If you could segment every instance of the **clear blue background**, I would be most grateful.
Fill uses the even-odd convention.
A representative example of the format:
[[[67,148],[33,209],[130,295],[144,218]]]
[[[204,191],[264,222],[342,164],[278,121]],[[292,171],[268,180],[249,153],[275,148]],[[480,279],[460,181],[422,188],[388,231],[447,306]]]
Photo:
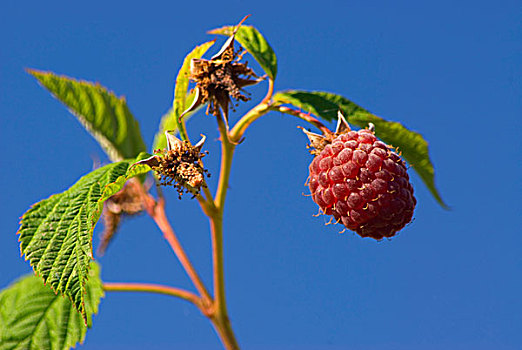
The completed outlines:
[[[305,149],[306,139],[296,127],[304,124],[290,116],[272,112],[248,130],[245,141],[237,148],[226,211],[225,237],[227,294],[231,320],[243,349],[522,349],[522,233],[520,228],[522,183],[521,129],[522,105],[522,6],[519,1],[427,2],[332,1],[302,2],[269,1],[122,2],[22,2],[7,0],[0,5],[0,146],[2,153],[0,220],[0,288],[31,269],[20,257],[17,238],[18,219],[32,203],[67,188],[93,167],[93,159],[107,161],[98,145],[66,110],[22,70],[26,66],[99,82],[125,97],[141,125],[146,144],[151,145],[160,118],[171,103],[174,79],[185,54],[195,45],[214,38],[206,30],[238,22],[245,14],[253,14],[247,23],[255,25],[267,37],[278,56],[277,89],[295,88],[325,90],[342,94],[375,113],[422,133],[429,143],[439,189],[452,210],[442,210],[416,176],[412,176],[418,202],[414,222],[391,241],[377,242],[348,233],[340,234],[341,226],[324,226],[326,218],[311,216],[318,211],[304,186],[311,157]],[[154,295],[107,293],[83,349],[220,349],[220,342],[208,322],[191,304],[175,299]],[[145,215],[125,223],[105,256],[100,258],[103,280],[155,282],[193,288],[154,224]],[[207,284],[212,284],[208,224],[194,200],[177,200],[173,190],[169,192],[168,212],[176,231]],[[202,113],[188,123],[192,137],[207,133],[210,155],[204,160],[217,180],[219,154],[215,121]],[[254,101],[264,95],[265,84],[251,89]],[[96,243],[101,224],[94,233]]]

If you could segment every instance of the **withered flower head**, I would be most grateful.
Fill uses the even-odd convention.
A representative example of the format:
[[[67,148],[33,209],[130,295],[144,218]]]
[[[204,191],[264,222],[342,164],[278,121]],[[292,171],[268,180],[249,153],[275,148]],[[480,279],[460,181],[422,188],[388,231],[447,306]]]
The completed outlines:
[[[137,183],[131,181],[126,183],[122,189],[107,200],[104,205],[103,214],[104,230],[101,235],[100,242],[98,249],[98,254],[103,255],[114,236],[121,220],[125,216],[130,216],[138,214],[144,209]]]
[[[167,149],[161,150],[155,150],[156,155],[138,162],[135,164],[147,164],[155,171],[160,181],[160,184],[166,186],[171,185],[175,187],[179,194],[180,198],[183,193],[191,193],[195,196],[199,194],[202,186],[205,186],[204,176],[208,175],[208,171],[204,169],[200,160],[207,153],[202,153],[201,150],[205,140],[205,135],[196,145],[192,146],[189,142],[180,140],[171,134],[169,130],[165,132],[167,140]]]
[[[196,83],[196,95],[193,103],[180,117],[193,110],[199,106],[208,102],[207,113],[219,117],[221,111],[226,122],[228,121],[228,113],[229,107],[232,98],[236,101],[248,101],[250,98],[242,92],[245,86],[256,84],[265,78],[257,76],[252,69],[247,66],[247,62],[244,63],[240,62],[246,51],[234,49],[235,35],[241,24],[240,23],[217,54],[213,56],[210,60],[202,59],[192,59],[190,66],[190,79]]]

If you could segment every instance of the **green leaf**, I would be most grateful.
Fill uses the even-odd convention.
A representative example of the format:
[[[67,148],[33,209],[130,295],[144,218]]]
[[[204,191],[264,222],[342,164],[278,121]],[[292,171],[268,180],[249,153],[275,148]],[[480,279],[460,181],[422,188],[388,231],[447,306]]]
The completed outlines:
[[[153,149],[162,149],[166,148],[167,144],[164,132],[167,130],[178,130],[177,119],[192,103],[195,96],[194,92],[187,93],[189,84],[190,66],[191,60],[201,58],[205,53],[214,43],[214,41],[210,41],[195,47],[185,58],[177,76],[174,94],[173,107],[162,117],[159,130],[155,137]],[[184,116],[184,121],[185,120],[196,111],[194,111]]]
[[[339,110],[342,110],[344,116],[348,118],[352,114],[356,112],[367,112],[366,110],[342,96],[330,93],[315,91],[311,92],[295,90],[289,90],[274,94],[273,101],[280,104],[291,104],[307,112],[309,112],[326,120],[329,121],[337,120],[337,114]]]
[[[0,292],[0,350],[65,350],[76,346],[78,342],[83,343],[87,330],[92,324],[92,316],[98,312],[98,306],[104,294],[102,284],[99,275],[99,266],[93,261],[85,287],[86,295],[85,299],[86,323],[69,299],[56,294],[47,286],[43,283],[41,278],[31,275],[22,278]]]
[[[92,259],[92,233],[96,224],[100,217],[105,200],[120,190],[128,179],[147,172],[151,169],[145,165],[139,165],[131,167],[136,161],[145,158],[147,154],[140,154],[139,158],[110,164],[95,170],[79,179],[74,185],[64,192],[54,195],[35,204],[22,217],[18,233],[22,253],[39,276],[55,291],[66,295],[73,303],[79,312],[86,318],[85,299],[85,284],[88,275],[89,263]]]
[[[441,206],[447,209],[448,208],[442,199],[435,185],[434,176],[434,168],[429,156],[428,144],[420,134],[413,131],[409,130],[400,123],[388,121],[376,116],[349,100],[339,95],[325,92],[287,91],[275,94],[273,98],[274,102],[281,104],[291,104],[326,120],[331,121],[337,118],[337,113],[340,109],[349,122],[363,128],[367,127],[370,122],[375,125],[375,134],[386,143],[398,148],[401,151],[402,155],[419,175],[434,197]]]
[[[177,117],[175,113],[173,108],[170,108],[162,117],[160,123],[159,129],[154,138],[153,145],[153,150],[160,149],[165,149],[167,146],[167,142],[164,133],[167,130],[174,130],[178,132],[177,124],[175,120]]]
[[[80,122],[93,136],[99,143],[112,161],[117,161],[135,157],[141,152],[147,151],[143,141],[138,123],[133,116],[126,103],[124,97],[118,97],[112,92],[98,84],[84,81],[80,81],[64,76],[59,76],[51,72],[44,72],[31,69],[27,71],[36,78],[42,86],[48,90],[59,100],[68,107],[71,113],[77,117]]]
[[[257,29],[251,26],[245,26],[241,25],[237,32],[235,38],[254,58],[260,65],[270,78],[274,80],[277,74],[277,58],[273,50],[267,41]],[[224,27],[211,30],[207,33],[229,36],[232,36],[235,26],[224,26]]]

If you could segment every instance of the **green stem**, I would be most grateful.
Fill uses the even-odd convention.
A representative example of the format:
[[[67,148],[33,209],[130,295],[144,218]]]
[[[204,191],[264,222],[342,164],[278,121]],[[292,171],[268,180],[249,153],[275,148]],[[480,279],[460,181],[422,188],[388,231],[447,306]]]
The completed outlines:
[[[184,120],[179,120],[181,119],[177,116],[174,116],[175,125],[179,132],[181,140],[190,142],[186,129],[186,128]]]
[[[269,79],[269,84],[267,93],[263,100],[240,119],[229,133],[229,140],[234,143],[238,143],[241,139],[248,126],[263,115],[270,111],[271,99],[273,94],[274,88],[274,81],[271,79]]]
[[[212,323],[226,350],[238,350],[240,349],[231,326],[229,319],[228,318],[215,319],[217,318],[211,318]]]
[[[228,317],[226,302],[224,271],[223,230],[223,218],[226,195],[227,193],[233,157],[236,145],[238,144],[247,128],[257,119],[268,112],[270,109],[270,101],[273,93],[274,85],[274,81],[270,79],[267,93],[264,99],[260,103],[241,118],[229,133],[222,116],[217,117],[218,128],[220,133],[222,156],[220,170],[220,176],[214,202],[214,210],[208,215],[211,223],[211,228],[213,259],[214,291],[214,307],[213,312],[210,318],[216,330],[226,349],[231,350],[238,350],[239,346],[237,342]]]
[[[223,242],[223,219],[224,207],[229,181],[233,156],[235,147],[229,140],[225,124],[222,117],[217,117],[218,126],[222,145],[222,153],[219,182],[214,202],[216,209],[215,214],[210,216],[211,226],[213,258],[214,286],[215,308],[216,313],[220,315],[226,316],[227,312],[226,305],[224,275]]]
[[[224,274],[223,243],[223,230],[222,209],[220,209],[218,213],[210,218],[211,224],[213,259],[214,291],[214,307],[210,318],[223,344],[227,350],[239,350],[239,346],[236,339],[229,320],[226,302]]]
[[[215,205],[219,212],[223,213],[223,211],[228,185],[233,156],[235,148],[235,145],[229,138],[225,124],[222,118],[218,117],[217,119],[221,142],[222,156],[220,170],[220,176],[216,193],[215,198]]]

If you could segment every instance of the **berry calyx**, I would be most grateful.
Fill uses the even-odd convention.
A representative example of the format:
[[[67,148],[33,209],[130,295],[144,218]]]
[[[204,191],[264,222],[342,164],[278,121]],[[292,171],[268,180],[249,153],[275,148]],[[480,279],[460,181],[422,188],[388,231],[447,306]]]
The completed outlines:
[[[337,131],[326,135],[317,135],[305,131],[315,149],[310,152],[316,155],[309,167],[310,175],[308,184],[312,198],[325,215],[332,215],[335,220],[362,237],[370,237],[378,240],[387,237],[392,237],[407,224],[411,221],[416,203],[405,163],[392,147],[378,140],[373,132],[373,127],[356,131],[351,130],[343,116],[339,112],[339,121]]]

